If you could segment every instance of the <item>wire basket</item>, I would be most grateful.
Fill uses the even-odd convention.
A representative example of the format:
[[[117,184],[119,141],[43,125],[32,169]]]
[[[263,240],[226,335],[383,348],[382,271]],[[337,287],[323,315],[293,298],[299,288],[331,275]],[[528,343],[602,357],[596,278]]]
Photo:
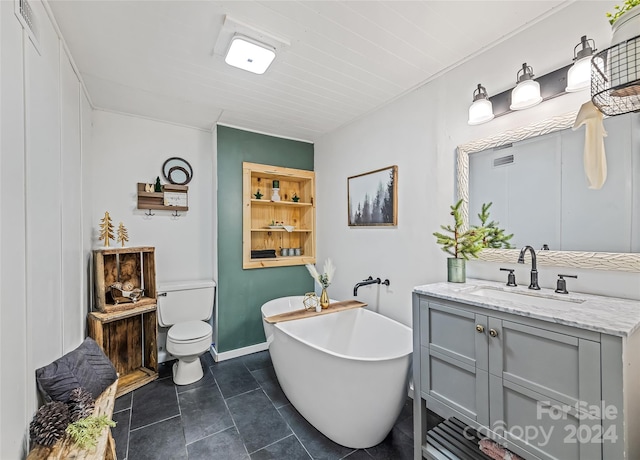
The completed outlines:
[[[604,115],[613,116],[640,110],[640,35],[610,47],[594,55],[591,61],[591,97],[592,101]]]

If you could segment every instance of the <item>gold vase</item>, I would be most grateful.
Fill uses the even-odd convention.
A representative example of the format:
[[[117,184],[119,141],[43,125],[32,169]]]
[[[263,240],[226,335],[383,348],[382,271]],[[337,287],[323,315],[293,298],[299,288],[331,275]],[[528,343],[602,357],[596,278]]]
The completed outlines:
[[[320,302],[322,309],[324,309],[328,308],[329,304],[329,297],[327,293],[326,288],[323,288],[322,291],[320,298]]]

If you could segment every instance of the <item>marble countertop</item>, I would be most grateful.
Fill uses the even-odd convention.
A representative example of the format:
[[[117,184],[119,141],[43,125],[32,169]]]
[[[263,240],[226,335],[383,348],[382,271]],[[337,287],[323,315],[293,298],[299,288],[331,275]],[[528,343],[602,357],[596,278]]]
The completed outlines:
[[[467,283],[453,283],[443,282],[414,287],[415,293],[453,301],[463,302],[474,306],[533,318],[579,328],[623,337],[627,337],[640,328],[640,301],[578,293],[558,294],[551,289],[530,290],[525,286],[508,287],[503,283],[477,279],[467,279]],[[532,305],[527,302],[529,296],[566,301],[561,305]],[[489,297],[495,291],[513,292],[526,294],[514,300]],[[490,293],[482,296],[472,293],[483,287]]]

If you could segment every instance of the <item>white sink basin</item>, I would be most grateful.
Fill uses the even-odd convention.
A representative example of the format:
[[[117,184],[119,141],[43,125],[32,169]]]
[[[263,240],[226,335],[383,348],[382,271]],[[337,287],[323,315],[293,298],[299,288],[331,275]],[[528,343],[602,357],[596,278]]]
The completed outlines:
[[[538,295],[526,293],[519,291],[509,291],[486,287],[478,287],[466,292],[471,295],[500,300],[505,300],[533,306],[546,307],[567,307],[577,303],[582,303],[584,300],[572,299],[563,299],[544,297]]]

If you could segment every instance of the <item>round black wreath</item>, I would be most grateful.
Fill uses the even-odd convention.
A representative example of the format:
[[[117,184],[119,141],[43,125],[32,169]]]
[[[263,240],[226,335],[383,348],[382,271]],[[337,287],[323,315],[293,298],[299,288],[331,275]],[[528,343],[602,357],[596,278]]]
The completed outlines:
[[[185,185],[189,183],[193,177],[193,171],[191,165],[187,161],[182,158],[178,157],[171,157],[165,161],[162,168],[163,176],[169,183],[177,185]],[[182,172],[186,177],[184,181],[178,181],[173,178],[173,174],[177,172]],[[172,166],[168,168],[169,164],[172,161],[182,162],[182,165]]]

